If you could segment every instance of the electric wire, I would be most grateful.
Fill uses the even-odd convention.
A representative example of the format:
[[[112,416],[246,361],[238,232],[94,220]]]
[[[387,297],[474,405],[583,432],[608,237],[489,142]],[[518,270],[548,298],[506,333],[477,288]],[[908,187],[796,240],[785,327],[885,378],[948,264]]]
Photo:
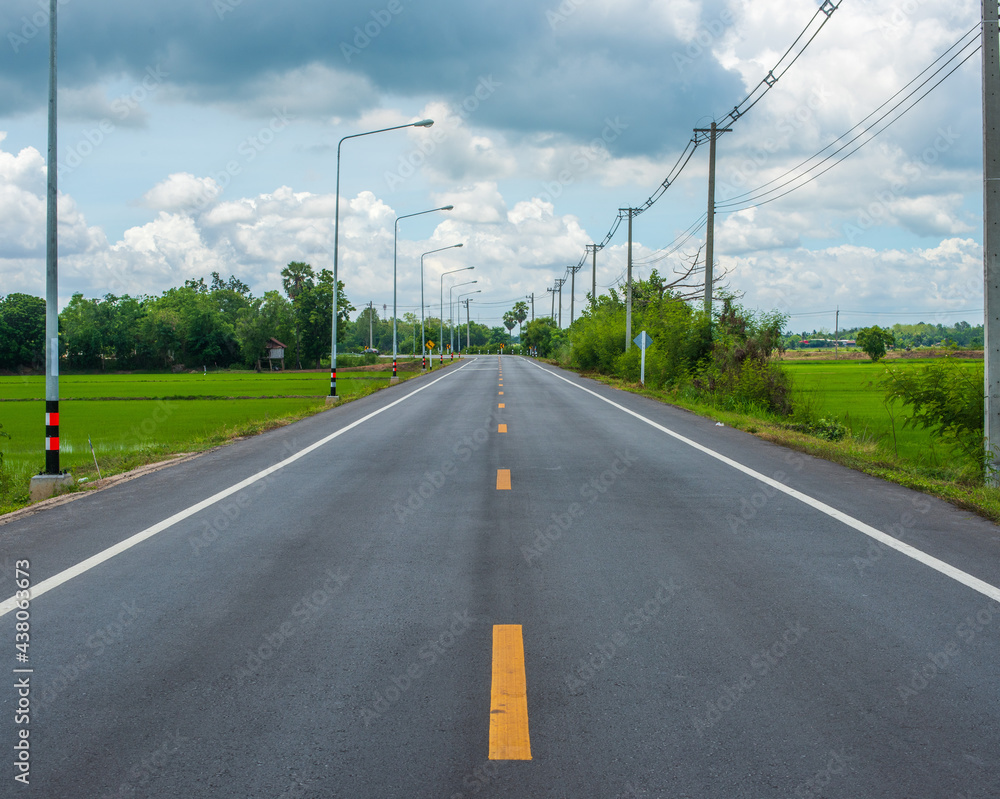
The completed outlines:
[[[825,147],[782,175],[756,188],[716,205],[719,212],[733,212],[751,209],[770,203],[804,187],[853,155],[909,112],[982,48],[978,45],[916,99],[910,100],[962,54],[971,45],[976,42],[978,36],[966,43],[914,89],[873,122],[871,126],[862,129],[838,148],[810,167],[773,188],[763,190],[768,186],[794,172],[821,155],[864,124],[868,119],[884,107],[936,64],[944,54],[937,59],[907,85],[865,118]],[[867,133],[867,137],[845,155],[815,174],[809,175],[863,138]],[[967,34],[948,50],[950,51],[959,45]],[[898,115],[885,121],[898,110]]]
[[[722,127],[726,127],[735,122],[753,108],[794,64],[816,37],[836,10],[840,7],[843,0],[824,0],[807,24],[774,66],[753,90],[729,112]],[[678,178],[690,160],[698,146],[705,141],[704,134],[696,133],[687,143],[670,172],[653,194],[640,206],[631,209],[633,218],[652,206]],[[608,233],[597,246],[601,250],[610,242],[620,225],[625,213],[620,209]],[[813,33],[783,68],[782,65],[798,44],[809,32],[821,14],[822,18]],[[586,258],[586,252],[580,261],[581,265]]]

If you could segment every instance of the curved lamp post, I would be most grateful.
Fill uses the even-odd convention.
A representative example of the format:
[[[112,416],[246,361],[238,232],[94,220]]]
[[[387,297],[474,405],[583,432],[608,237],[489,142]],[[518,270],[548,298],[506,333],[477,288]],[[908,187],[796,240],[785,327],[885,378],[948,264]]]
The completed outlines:
[[[454,205],[449,205],[404,215],[397,217],[394,224],[394,245],[393,268],[393,367],[392,382],[398,381],[397,370],[397,254],[398,232],[398,222],[403,219],[435,212],[440,211],[449,211],[453,209]]]
[[[426,356],[426,341],[424,329],[424,295],[423,260],[426,255],[454,248],[460,248],[464,246],[462,242],[457,244],[448,246],[426,252],[421,255],[421,269],[420,273],[421,293],[421,329],[422,351],[422,370],[427,369]]]
[[[332,316],[331,377],[330,401],[337,401],[336,388],[337,330],[338,310],[338,260],[339,238],[339,189],[341,146],[345,140],[384,132],[412,127],[421,127],[428,128],[435,123],[430,119],[425,119],[415,122],[346,136],[340,139],[337,150],[334,246]]]

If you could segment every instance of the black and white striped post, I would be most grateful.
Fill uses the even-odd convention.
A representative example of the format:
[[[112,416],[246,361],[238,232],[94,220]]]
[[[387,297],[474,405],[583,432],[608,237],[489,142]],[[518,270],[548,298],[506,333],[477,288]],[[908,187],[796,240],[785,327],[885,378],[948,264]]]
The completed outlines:
[[[48,114],[46,255],[46,310],[45,333],[46,383],[45,419],[45,472],[30,479],[29,495],[32,500],[44,499],[53,495],[58,489],[72,484],[72,477],[60,470],[58,365],[59,361],[58,288],[57,123],[57,0],[50,0],[49,41],[50,46]]]

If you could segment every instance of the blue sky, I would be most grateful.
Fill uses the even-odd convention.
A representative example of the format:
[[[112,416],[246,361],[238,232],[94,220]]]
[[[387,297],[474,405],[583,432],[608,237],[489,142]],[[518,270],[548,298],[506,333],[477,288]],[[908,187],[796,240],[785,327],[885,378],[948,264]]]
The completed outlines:
[[[419,254],[463,241],[464,247],[425,258],[425,295],[436,316],[442,271],[475,265],[474,317],[493,325],[516,300],[535,293],[537,314],[551,307],[546,289],[611,229],[619,208],[641,205],[663,181],[696,128],[724,118],[771,69],[817,10],[816,0],[486,2],[190,0],[148,5],[116,0],[64,0],[60,5],[60,295],[153,294],[214,271],[243,278],[257,294],[280,287],[279,270],[292,259],[331,268],[336,144],[342,136],[432,117],[434,125],[345,141],[342,161],[340,276],[354,305],[391,305],[394,218],[451,203],[456,210],[400,221],[398,291],[400,310],[420,310]],[[920,321],[982,321],[980,56],[976,55],[874,141],[816,180],[769,204],[717,216],[716,267],[750,307],[788,312],[794,330],[833,325],[833,308],[841,307],[841,325]],[[865,118],[977,24],[980,5],[969,0],[845,0],[799,60],[719,142],[719,204],[781,176]],[[47,0],[6,0],[0,16],[0,289],[43,294],[47,49]],[[699,228],[675,253],[671,245],[706,208],[707,147],[701,147],[664,197],[634,221],[635,275],[684,269],[704,240]],[[625,268],[625,225],[598,255],[597,285],[604,288],[620,282]],[[577,276],[577,309],[591,283],[589,263]],[[567,283],[562,319],[570,313]]]

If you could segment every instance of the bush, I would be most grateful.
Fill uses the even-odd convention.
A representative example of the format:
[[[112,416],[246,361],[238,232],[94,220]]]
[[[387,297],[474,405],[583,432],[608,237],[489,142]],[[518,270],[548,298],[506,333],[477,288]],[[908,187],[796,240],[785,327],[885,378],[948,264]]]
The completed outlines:
[[[973,460],[982,470],[985,466],[984,429],[984,365],[976,365],[970,369],[948,361],[929,365],[919,370],[889,369],[880,384],[886,391],[886,401],[897,401],[912,408],[912,415],[904,420],[904,426],[915,425],[937,433],[953,451]]]

